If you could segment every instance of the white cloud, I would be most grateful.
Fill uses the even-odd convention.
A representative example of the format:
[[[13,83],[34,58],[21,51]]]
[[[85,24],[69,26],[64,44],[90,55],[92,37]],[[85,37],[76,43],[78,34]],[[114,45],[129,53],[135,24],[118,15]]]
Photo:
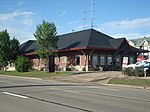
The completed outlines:
[[[131,29],[129,30],[133,29],[137,29],[143,27],[150,27],[150,17],[146,18],[138,18],[130,20],[126,19],[127,20],[115,21],[107,22],[101,25],[100,29],[105,30],[109,30],[107,29],[111,30],[109,29],[114,30],[120,30],[124,29],[122,30]]]
[[[110,34],[111,37],[116,38],[120,38],[133,39],[137,38],[150,37],[150,33],[142,34],[138,33],[134,33],[133,31],[133,33],[131,32],[129,33],[122,33]]]
[[[28,40],[35,39],[33,35],[33,32],[29,30],[27,30],[23,28],[22,29],[14,28],[8,27],[10,28],[7,28],[8,33],[10,34],[11,38],[14,37],[18,39],[20,43],[24,42]]]
[[[61,17],[65,15],[66,13],[66,11],[63,11],[57,16]]]
[[[1,13],[0,16],[0,21],[8,21],[14,19],[14,18],[23,16],[27,17],[31,16],[35,14],[38,14],[36,13],[35,13],[27,11],[21,12],[15,11],[11,13]]]
[[[98,30],[110,35],[111,36],[115,38],[125,37],[128,38],[138,38],[146,36],[150,36],[150,17],[145,17],[147,18],[138,18],[130,20],[128,19],[117,21],[112,21],[101,24],[100,27],[97,28]]]
[[[18,10],[10,13],[1,13],[0,16],[0,31],[5,30],[3,29],[7,29],[9,34],[10,34],[10,37],[16,37],[21,43],[29,39],[34,39],[33,32],[33,28],[34,30],[33,25],[35,28],[35,23],[34,19],[37,17],[34,15],[38,14],[30,11],[20,11]]]
[[[30,18],[26,19],[21,23],[23,24],[30,27],[31,26],[33,25],[33,20]]]

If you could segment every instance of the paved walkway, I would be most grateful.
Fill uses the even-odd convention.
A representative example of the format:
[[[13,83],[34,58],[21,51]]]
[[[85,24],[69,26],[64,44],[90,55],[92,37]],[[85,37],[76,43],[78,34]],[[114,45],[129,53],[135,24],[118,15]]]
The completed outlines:
[[[65,76],[59,77],[61,76],[57,77],[57,76],[51,78],[54,80],[66,82],[82,83],[87,83],[102,84],[107,84],[107,83],[111,78],[116,77],[122,75],[120,71],[106,71],[104,72],[100,72],[88,73],[74,74],[76,75]]]

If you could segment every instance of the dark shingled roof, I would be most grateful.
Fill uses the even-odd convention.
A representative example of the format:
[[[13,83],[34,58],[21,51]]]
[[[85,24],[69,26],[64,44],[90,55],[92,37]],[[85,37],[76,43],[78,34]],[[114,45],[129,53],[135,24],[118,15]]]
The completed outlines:
[[[133,52],[144,53],[150,52],[147,50],[139,49],[132,46],[130,46],[130,50]]]
[[[116,49],[120,46],[118,45],[122,45],[120,44],[126,39],[124,38],[120,38],[118,39],[111,39],[109,40],[112,47]]]
[[[36,41],[34,40],[30,40],[20,45],[20,52],[21,54],[25,54],[33,52],[37,50],[37,48]]]
[[[111,43],[110,45],[109,39],[111,39],[113,38],[109,36],[99,32],[93,29],[87,29],[89,30],[78,31],[80,32],[75,32],[67,34],[61,35],[59,36],[59,40],[58,44],[59,50],[64,50],[72,48],[90,47],[103,48],[112,48]]]
[[[88,30],[77,31],[79,32],[74,32],[62,35],[59,35],[58,48],[58,50],[67,50],[74,49],[91,48],[108,49],[112,49],[116,50],[121,44],[125,39],[126,38],[123,38],[115,39],[107,35],[93,29],[86,29]],[[21,54],[25,54],[33,52],[37,49],[36,41],[34,40],[30,40],[26,42],[22,44],[21,44],[20,48]]]
[[[91,31],[92,30],[84,30],[86,31],[82,31],[70,33],[62,35],[59,36],[58,47],[59,50],[64,50],[72,48],[76,48],[83,47],[87,46],[90,39]]]

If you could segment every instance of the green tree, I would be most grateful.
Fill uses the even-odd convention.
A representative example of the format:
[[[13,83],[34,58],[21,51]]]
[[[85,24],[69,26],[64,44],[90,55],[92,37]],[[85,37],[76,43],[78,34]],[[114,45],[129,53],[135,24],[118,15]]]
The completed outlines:
[[[20,44],[18,40],[14,37],[11,41],[10,39],[10,55],[9,60],[12,62],[14,62],[19,54],[19,46]]]
[[[0,71],[3,67],[4,70],[7,70],[6,67],[8,64],[9,63],[13,62],[15,61],[17,56],[19,52],[19,42],[18,40],[14,38],[11,40],[10,39],[9,32],[8,34],[7,30],[3,30],[5,31],[1,31],[0,34]]]
[[[37,25],[36,31],[35,31],[34,35],[37,41],[37,44],[39,49],[37,51],[39,55],[40,58],[45,59],[46,64],[48,64],[48,59],[49,55],[53,55],[55,50],[58,48],[57,43],[59,39],[58,39],[56,26],[55,25],[54,23],[48,23],[50,22],[43,21],[42,24]]]
[[[4,68],[6,71],[5,67],[8,65],[10,52],[10,37],[7,31],[8,30],[3,30],[5,31],[0,32],[0,68]]]

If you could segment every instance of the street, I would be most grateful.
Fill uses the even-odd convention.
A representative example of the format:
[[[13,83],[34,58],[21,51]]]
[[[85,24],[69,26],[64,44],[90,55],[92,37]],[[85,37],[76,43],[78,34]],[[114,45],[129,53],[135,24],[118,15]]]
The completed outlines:
[[[32,79],[22,78],[10,77],[0,76],[0,112],[149,112],[150,110],[150,90],[148,89],[138,89],[134,88],[118,87],[103,86],[97,85],[90,85],[78,83],[69,83],[52,81],[42,80]]]

